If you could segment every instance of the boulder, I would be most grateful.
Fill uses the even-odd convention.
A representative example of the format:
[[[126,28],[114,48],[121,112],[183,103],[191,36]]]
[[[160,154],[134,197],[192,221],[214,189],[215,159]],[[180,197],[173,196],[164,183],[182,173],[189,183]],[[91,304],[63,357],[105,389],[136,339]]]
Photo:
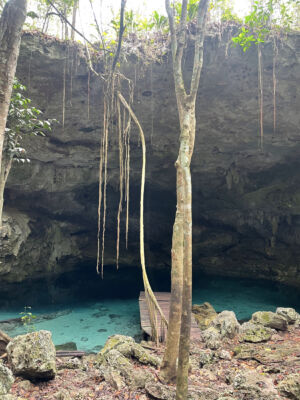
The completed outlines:
[[[72,400],[71,396],[70,396],[69,392],[63,389],[59,391],[54,394],[54,399],[57,400]]]
[[[233,377],[233,385],[234,389],[248,394],[252,396],[252,398],[259,399],[264,398],[264,396],[275,396],[273,397],[267,397],[270,398],[275,399],[277,394],[278,394],[274,386],[272,379],[267,377],[252,370],[246,370],[240,371]]]
[[[210,326],[216,329],[222,338],[226,337],[231,338],[233,338],[238,332],[239,334],[240,325],[237,320],[234,312],[232,311],[223,311],[219,314],[218,314],[216,318],[212,321]]]
[[[52,337],[51,332],[42,330],[40,331],[34,332],[15,337],[7,346],[8,359],[14,374],[19,375],[30,380],[46,380],[54,378],[56,373],[56,354],[55,347],[52,341]]]
[[[252,316],[251,322],[258,324],[274,329],[283,331],[287,330],[287,320],[282,316],[278,314],[268,311],[259,311],[255,313]]]
[[[175,389],[172,387],[167,386],[162,384],[158,382],[152,382],[147,382],[146,386],[145,387],[146,392],[150,397],[151,398],[157,400],[171,400],[175,399]]]
[[[295,311],[295,309],[291,308],[286,308],[280,307],[276,309],[276,314],[280,315],[282,317],[286,320],[288,324],[293,324],[298,320],[300,320],[300,314]]]
[[[9,391],[14,381],[13,375],[10,369],[5,366],[4,365],[2,361],[0,359],[0,396],[6,395]]]
[[[198,325],[201,330],[204,330],[208,328],[213,319],[217,317],[217,313],[211,304],[207,302],[204,303],[199,305],[196,304],[192,306],[192,313],[193,313]]]
[[[147,381],[148,380],[153,378],[151,373],[146,370],[140,370],[134,367],[130,361],[131,357],[129,359],[121,353],[118,349],[112,346],[112,338],[108,339],[106,344],[100,353],[96,356],[95,365],[99,367],[100,375],[115,388],[125,386],[125,384],[133,388],[144,388]],[[115,341],[119,340],[121,338],[115,338]],[[115,336],[121,336],[120,334]]]
[[[133,338],[121,335],[114,335],[109,337],[105,345],[102,350],[98,353],[96,358],[96,362],[100,363],[111,350],[116,350],[123,355],[128,358],[133,358],[137,360],[141,363],[147,365],[151,365],[157,367],[160,365],[160,359],[154,356],[147,350],[139,344],[135,342]]]
[[[205,342],[206,346],[210,349],[214,350],[218,349],[221,345],[221,336],[217,329],[213,327],[210,327],[204,331],[202,336]]]
[[[204,350],[206,349],[200,349],[197,355],[197,360],[198,358],[200,368],[202,368],[204,365],[212,363],[214,357],[214,353],[210,349]]]
[[[300,399],[300,375],[298,374],[290,374],[279,383],[277,387],[280,393],[281,394],[289,399],[298,400]]]
[[[270,339],[275,332],[273,329],[264,326],[259,324],[256,324],[251,322],[247,322],[243,324],[242,325],[240,329],[240,341],[256,343],[269,341]]]

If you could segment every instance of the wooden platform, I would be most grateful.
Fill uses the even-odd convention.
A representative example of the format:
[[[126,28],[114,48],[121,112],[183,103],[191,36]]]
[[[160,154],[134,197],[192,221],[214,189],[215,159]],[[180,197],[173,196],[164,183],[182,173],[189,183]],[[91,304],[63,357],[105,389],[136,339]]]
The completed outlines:
[[[140,292],[139,300],[140,316],[142,330],[148,335],[151,336],[151,328],[149,314],[144,291]],[[169,319],[170,296],[170,292],[156,292],[154,293],[161,308],[167,320]],[[199,339],[201,336],[201,331],[198,326],[194,317],[192,315],[191,339]],[[164,340],[164,332],[160,332],[160,340]],[[161,320],[158,315],[158,324],[160,330],[161,328]]]

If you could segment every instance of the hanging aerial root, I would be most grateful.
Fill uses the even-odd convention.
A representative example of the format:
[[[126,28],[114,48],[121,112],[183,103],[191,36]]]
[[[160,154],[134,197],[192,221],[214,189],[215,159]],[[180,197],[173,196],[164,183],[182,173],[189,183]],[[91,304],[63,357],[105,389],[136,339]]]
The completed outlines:
[[[108,134],[110,118],[111,113],[110,115],[111,110],[109,108],[109,103],[106,104],[107,111],[106,116],[106,120],[104,134],[104,172],[103,193],[103,209],[102,230],[102,245],[101,266],[101,275],[103,279],[104,258],[105,244],[105,239],[106,221],[107,191],[107,172],[108,150]]]
[[[157,315],[159,315],[161,322],[167,329],[168,323],[159,305],[150,285],[147,274],[146,269],[145,263],[144,240],[144,194],[145,182],[146,160],[146,147],[144,134],[141,126],[136,116],[130,106],[120,92],[118,92],[118,97],[125,108],[127,109],[138,128],[141,141],[142,145],[142,151],[143,155],[142,160],[141,188],[140,201],[140,256],[145,294],[148,305],[149,314],[150,318],[150,322],[152,330],[152,338],[157,342],[159,341],[159,337],[158,320]]]
[[[276,130],[276,115],[277,109],[276,96],[277,84],[276,69],[278,53],[278,47],[276,42],[276,38],[274,36],[273,41],[273,49],[274,53],[273,58],[273,133],[275,136]]]
[[[120,101],[121,100],[117,99],[117,103],[118,125],[118,129],[119,151],[119,172],[120,170],[119,179],[119,188],[120,194],[118,210],[117,219],[117,240],[116,251],[117,249],[116,261],[117,269],[119,266],[119,257],[120,235],[120,218],[122,210],[123,196],[123,188],[124,176],[123,153],[123,148],[122,125],[122,121],[121,112]]]
[[[101,222],[101,216],[102,196],[103,174],[103,169],[104,147],[104,137],[105,137],[104,133],[106,130],[106,115],[107,111],[106,108],[106,104],[104,101],[104,125],[103,134],[100,146],[100,150],[99,169],[99,180],[98,201],[98,219],[97,240],[97,263],[96,268],[98,275],[99,273],[100,259],[100,242]]]
[[[264,145],[264,137],[263,116],[263,86],[262,65],[262,56],[261,47],[259,43],[258,46],[258,75],[259,99],[260,119],[260,147],[261,151],[263,151]]]

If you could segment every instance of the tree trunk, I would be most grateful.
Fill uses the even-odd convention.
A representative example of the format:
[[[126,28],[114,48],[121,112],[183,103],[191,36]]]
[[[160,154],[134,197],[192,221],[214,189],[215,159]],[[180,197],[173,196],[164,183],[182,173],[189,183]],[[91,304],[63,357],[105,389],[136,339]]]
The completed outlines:
[[[72,25],[75,29],[76,25],[76,22],[77,12],[79,0],[75,0],[74,3],[73,7],[72,20]],[[71,40],[73,40],[74,42],[75,36],[75,31],[76,30],[72,29],[71,34]]]
[[[186,34],[187,28],[187,10],[188,0],[182,0],[182,8],[179,26],[175,24],[174,11],[170,4],[170,0],[165,0],[170,29],[173,64],[173,73],[180,126],[180,146],[178,158],[176,162],[177,174],[177,210],[173,233],[172,252],[171,298],[169,327],[166,348],[161,370],[162,378],[170,382],[177,376],[176,400],[186,400],[188,395],[188,381],[191,317],[192,295],[192,189],[190,167],[191,159],[193,155],[196,123],[195,108],[196,97],[199,85],[203,62],[203,47],[209,0],[203,0],[199,1],[197,16],[194,61],[189,93],[186,89],[183,77],[182,64],[183,50],[187,42]],[[176,363],[178,357],[178,369],[176,375]]]
[[[0,19],[0,176],[2,176],[1,171],[2,157],[5,129],[8,111],[10,102],[13,80],[15,74],[23,24],[26,18],[27,0],[9,0],[6,4]],[[0,228],[2,225],[2,211],[0,214]],[[2,181],[0,185],[4,185]]]
[[[12,164],[12,159],[7,159],[4,157],[6,156],[2,157],[2,165],[0,175],[0,229],[2,225],[2,218],[4,202],[4,193],[5,187]]]

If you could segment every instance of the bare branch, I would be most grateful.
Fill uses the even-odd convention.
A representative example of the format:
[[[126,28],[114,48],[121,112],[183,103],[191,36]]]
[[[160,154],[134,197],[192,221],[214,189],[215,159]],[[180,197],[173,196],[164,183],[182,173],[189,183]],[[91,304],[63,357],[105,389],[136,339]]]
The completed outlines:
[[[171,35],[171,45],[172,49],[173,61],[176,54],[177,48],[176,30],[175,25],[174,14],[174,10],[170,5],[170,0],[165,0],[165,5],[168,16],[169,22],[170,31]]]
[[[79,35],[92,47],[96,50],[99,51],[99,48],[92,43],[79,31],[73,26],[63,14],[58,9],[53,3],[51,0],[47,0],[47,1],[54,9],[58,14],[62,20],[63,20]]]

